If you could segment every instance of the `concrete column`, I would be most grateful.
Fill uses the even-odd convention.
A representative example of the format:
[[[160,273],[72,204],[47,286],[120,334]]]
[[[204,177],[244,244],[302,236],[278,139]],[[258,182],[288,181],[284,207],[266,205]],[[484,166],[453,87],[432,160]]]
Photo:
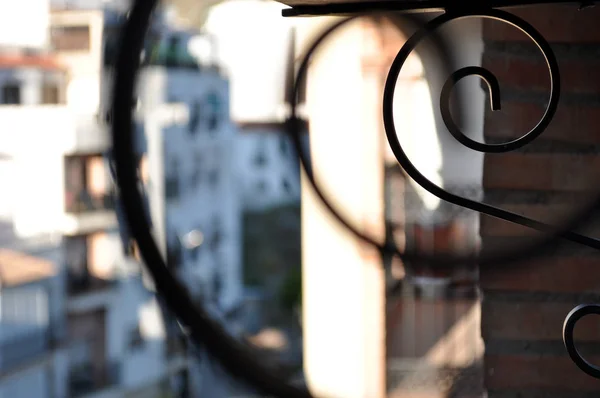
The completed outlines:
[[[314,194],[303,174],[302,187],[303,312],[305,369],[308,386],[316,396],[355,398],[380,398],[385,396],[385,348],[384,275],[379,254],[350,235],[326,210]],[[373,101],[373,81],[364,77],[362,62],[365,33],[362,22],[355,22],[336,34],[324,45],[310,66],[307,89],[307,109],[310,126],[311,157],[316,175],[332,198],[357,225],[383,238],[383,166],[379,128],[373,116],[378,103]],[[313,18],[298,22],[298,42],[300,54],[314,35],[334,19]]]

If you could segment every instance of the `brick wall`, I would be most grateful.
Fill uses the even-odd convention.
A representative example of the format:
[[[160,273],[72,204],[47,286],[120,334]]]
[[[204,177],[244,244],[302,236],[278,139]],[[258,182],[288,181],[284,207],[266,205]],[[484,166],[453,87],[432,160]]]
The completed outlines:
[[[562,93],[558,112],[553,122],[543,135],[523,150],[501,155],[486,155],[483,181],[487,203],[546,221],[555,221],[590,196],[586,192],[598,186],[600,127],[600,8],[590,8],[579,12],[575,6],[540,6],[513,10],[541,32],[551,44],[558,59],[562,78]],[[482,332],[485,342],[485,382],[490,398],[527,397],[591,397],[600,394],[600,382],[584,374],[570,361],[562,344],[561,329],[564,318],[573,306],[580,303],[600,300],[600,253],[568,243],[555,248],[551,254],[524,263],[522,268],[506,272],[490,269],[481,269],[481,285],[484,299],[482,306]],[[506,140],[518,137],[537,123],[545,107],[549,91],[549,75],[542,57],[535,45],[516,29],[495,21],[485,21],[483,66],[489,68],[497,77],[501,87],[503,111],[493,114],[487,110],[485,126],[486,140]],[[531,231],[485,216],[480,220],[483,250],[520,241]],[[600,330],[598,321],[587,319],[578,327],[576,338],[582,351],[589,354],[589,359],[600,365]]]

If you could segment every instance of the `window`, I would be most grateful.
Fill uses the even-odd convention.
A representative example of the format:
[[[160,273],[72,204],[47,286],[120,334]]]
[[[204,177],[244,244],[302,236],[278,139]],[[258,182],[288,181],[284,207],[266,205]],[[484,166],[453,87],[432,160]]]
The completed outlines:
[[[110,172],[102,155],[90,155],[86,156],[65,156],[65,211],[72,213],[79,213],[88,211],[109,210],[114,209],[114,199],[110,176]]]
[[[67,269],[69,289],[76,289],[84,287],[89,280],[88,259],[88,242],[86,236],[73,236],[65,239],[65,260]]]
[[[221,105],[221,100],[216,92],[209,92],[206,98],[207,108],[210,109],[208,120],[208,130],[213,133],[218,127],[220,121]]]
[[[176,199],[180,196],[179,177],[179,164],[175,159],[172,163],[172,169],[168,173],[165,184],[165,195],[167,200]]]
[[[178,198],[180,194],[179,189],[179,179],[177,175],[172,175],[167,177],[165,187],[165,195],[167,200],[171,200],[176,199]]]
[[[90,27],[86,25],[81,26],[55,26],[50,28],[50,37],[52,48],[58,51],[86,51],[90,49]]]
[[[256,167],[262,167],[266,165],[267,163],[267,159],[266,155],[263,150],[258,150],[254,157],[253,162]]]
[[[47,82],[42,85],[42,104],[60,104],[60,96],[58,84]]]
[[[201,105],[199,101],[195,101],[191,107],[190,112],[191,113],[189,122],[188,127],[189,132],[194,136],[197,131],[197,129],[200,121],[201,113]]]
[[[215,271],[213,274],[213,286],[212,290],[213,296],[213,302],[217,304],[219,304],[221,292],[222,290],[222,283],[221,276],[219,271]]]
[[[195,152],[194,157],[194,169],[192,173],[190,183],[192,188],[197,188],[201,181],[202,165],[202,158],[200,154]]]
[[[212,221],[212,226],[213,232],[209,244],[210,250],[214,252],[218,250],[221,244],[223,237],[221,221],[218,217],[214,217]]]
[[[17,83],[9,83],[4,85],[2,89],[2,104],[21,104],[21,95],[20,85]]]
[[[218,169],[212,169],[209,173],[208,177],[209,183],[213,188],[217,186],[219,179]]]
[[[266,182],[261,180],[257,184],[257,188],[258,192],[263,194],[267,192],[267,187],[268,189]]]
[[[290,194],[291,192],[292,191],[290,182],[285,178],[282,181],[282,185],[283,189],[286,193]]]
[[[266,165],[267,164],[266,145],[264,138],[261,138],[258,145],[255,155],[253,159],[253,162],[256,167],[262,167]]]
[[[280,151],[281,153],[284,157],[288,155],[288,143],[286,137],[282,137],[284,136],[280,137],[279,143]]]
[[[142,347],[144,343],[144,341],[139,325],[137,325],[130,331],[129,336],[129,340],[128,345],[130,350],[136,350]]]

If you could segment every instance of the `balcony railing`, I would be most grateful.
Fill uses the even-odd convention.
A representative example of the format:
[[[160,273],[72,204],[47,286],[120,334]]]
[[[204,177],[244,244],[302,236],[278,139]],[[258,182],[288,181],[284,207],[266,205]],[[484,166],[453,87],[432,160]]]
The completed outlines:
[[[67,192],[66,197],[66,213],[79,214],[89,212],[98,211],[115,210],[115,199],[113,194],[109,193],[102,195],[92,195],[86,191],[79,191],[81,192],[73,193]]]
[[[69,372],[69,388],[70,396],[74,398],[84,396],[112,386],[118,385],[120,381],[120,364],[116,362],[108,363],[95,363],[91,361],[86,363],[72,366]]]
[[[180,355],[184,355],[186,351],[186,344],[184,339],[180,336],[173,335],[168,337],[165,341],[165,353],[167,358],[171,358]]]
[[[8,372],[17,367],[22,366],[44,356],[45,354],[49,353],[50,347],[50,336],[48,327],[24,328],[24,332],[14,333],[12,338],[3,339],[0,343],[0,374]],[[0,324],[0,328],[15,328],[20,325],[8,325]]]
[[[67,280],[67,286],[68,294],[72,296],[78,295],[90,292],[100,291],[114,285],[115,281],[111,280],[97,278],[89,275],[75,277],[75,276],[68,275]]]

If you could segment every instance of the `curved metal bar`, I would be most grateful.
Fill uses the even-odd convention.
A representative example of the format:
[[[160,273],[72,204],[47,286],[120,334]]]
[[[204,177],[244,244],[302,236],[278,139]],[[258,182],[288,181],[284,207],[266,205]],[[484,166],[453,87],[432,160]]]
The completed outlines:
[[[578,351],[574,342],[574,330],[577,322],[582,318],[588,315],[600,315],[600,305],[596,304],[582,304],[570,311],[565,320],[563,326],[563,339],[565,347],[570,357],[573,361],[582,371],[595,378],[600,379],[600,367],[594,365],[586,360]]]
[[[463,78],[469,76],[479,76],[485,81],[489,89],[491,110],[496,111],[501,109],[500,90],[496,77],[485,68],[477,66],[466,67],[454,72],[448,79],[441,90],[440,107],[443,120],[450,133],[460,142],[467,147],[476,151],[490,153],[502,153],[518,149],[529,143],[543,133],[551,121],[557,109],[559,97],[559,84],[560,78],[557,64],[550,47],[545,41],[537,41],[533,31],[526,32],[523,28],[532,28],[525,25],[518,27],[527,34],[536,43],[544,55],[549,69],[551,89],[549,101],[544,114],[536,126],[522,137],[506,143],[498,144],[489,144],[477,142],[465,136],[454,122],[450,109],[450,95],[456,83]],[[537,39],[541,38],[541,34]]]
[[[547,233],[545,237],[515,250],[491,253],[487,256],[478,258],[479,266],[506,264],[519,259],[528,258],[540,253],[542,249],[555,243],[557,239],[562,238],[600,250],[600,240],[571,231],[586,224],[591,213],[595,211],[600,197],[561,226],[555,226],[544,223],[489,205],[450,193],[436,185],[419,172],[405,153],[397,137],[393,112],[393,101],[397,79],[404,63],[410,54],[422,40],[443,25],[451,21],[475,17],[492,19],[507,23],[519,29],[533,40],[542,52],[548,64],[551,78],[551,97],[543,118],[531,132],[516,140],[496,147],[470,140],[456,128],[453,135],[462,142],[469,140],[469,148],[491,152],[501,152],[518,148],[539,136],[549,124],[556,110],[560,89],[560,78],[557,62],[549,44],[533,27],[523,20],[507,12],[489,9],[491,10],[478,10],[472,13],[446,13],[432,20],[420,30],[410,37],[394,59],[387,78],[384,92],[383,115],[386,135],[393,153],[408,175],[429,192],[447,202]],[[456,264],[465,262],[468,258],[446,255],[444,261],[428,260],[432,266],[445,266],[450,262]],[[489,79],[492,74],[488,71],[482,72],[483,68],[459,70],[459,75],[470,75],[476,72]],[[442,112],[449,112],[446,105],[452,83],[446,82],[446,90],[441,101]],[[451,120],[451,116],[447,115],[445,119]]]
[[[487,85],[489,90],[490,106],[492,111],[497,111],[501,109],[500,88],[496,77],[489,71],[483,67],[475,66],[460,68],[450,76],[442,87],[440,98],[440,106],[442,118],[450,133],[460,142],[464,145],[476,151],[485,152],[498,152],[511,151],[511,147],[507,148],[505,144],[489,144],[481,143],[471,139],[461,132],[459,127],[455,123],[450,110],[450,99],[453,88],[461,79],[471,76],[479,76]]]

